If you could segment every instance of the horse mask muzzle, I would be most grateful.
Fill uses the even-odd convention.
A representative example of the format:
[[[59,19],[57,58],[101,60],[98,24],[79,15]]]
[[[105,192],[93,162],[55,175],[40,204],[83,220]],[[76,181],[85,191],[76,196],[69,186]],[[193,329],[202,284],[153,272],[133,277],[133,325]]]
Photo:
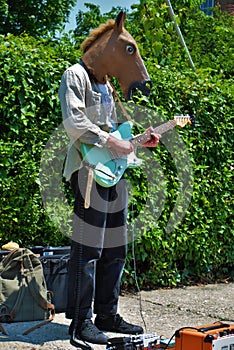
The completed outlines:
[[[132,97],[132,96],[137,89],[141,91],[143,95],[148,96],[150,95],[152,87],[152,82],[149,78],[149,80],[145,80],[144,82],[136,82],[132,83],[128,91],[127,100],[131,99]]]

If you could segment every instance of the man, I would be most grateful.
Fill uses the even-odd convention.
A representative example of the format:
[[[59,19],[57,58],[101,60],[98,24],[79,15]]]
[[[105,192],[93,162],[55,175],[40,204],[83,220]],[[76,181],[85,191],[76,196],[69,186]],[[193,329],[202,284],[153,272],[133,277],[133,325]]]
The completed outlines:
[[[128,323],[117,313],[121,277],[125,262],[127,250],[127,230],[126,226],[127,210],[127,191],[124,180],[120,180],[117,185],[106,188],[91,180],[92,168],[83,161],[80,147],[81,143],[92,145],[102,148],[106,148],[120,157],[129,154],[134,150],[131,141],[118,139],[109,133],[117,128],[117,117],[112,92],[112,88],[108,80],[108,72],[100,79],[97,73],[97,67],[105,67],[105,64],[98,64],[106,58],[100,54],[89,54],[90,41],[86,39],[82,46],[84,52],[81,62],[67,69],[62,78],[59,93],[65,128],[71,141],[66,160],[64,175],[70,183],[75,197],[73,231],[69,269],[67,318],[73,319],[69,329],[71,335],[74,331],[74,324],[76,327],[77,337],[82,340],[98,344],[107,344],[108,338],[102,331],[108,331],[129,334],[138,334],[143,332],[142,327]],[[123,24],[125,19],[124,13],[121,12],[113,25],[108,24],[108,30],[112,30],[112,36],[119,36],[124,34]],[[152,132],[150,140],[145,143],[145,147],[155,147],[158,143],[160,137]],[[136,54],[130,50],[133,44],[128,34],[131,45],[127,45],[128,55]],[[94,324],[92,320],[93,312],[97,314]],[[88,205],[85,207],[85,201],[88,192]],[[103,34],[107,33],[106,29],[101,28]],[[99,40],[100,32],[95,39]],[[106,45],[110,45],[110,39]]]

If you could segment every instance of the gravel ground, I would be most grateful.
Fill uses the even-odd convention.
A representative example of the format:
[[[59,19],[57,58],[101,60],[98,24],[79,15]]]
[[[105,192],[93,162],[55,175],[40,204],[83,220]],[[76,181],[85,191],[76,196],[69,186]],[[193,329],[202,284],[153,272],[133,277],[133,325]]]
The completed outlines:
[[[234,323],[234,282],[227,284],[214,284],[199,286],[194,286],[175,289],[164,289],[149,291],[142,291],[140,296],[128,294],[120,297],[119,312],[126,320],[143,326],[146,333],[154,333],[167,337],[171,337],[178,328],[186,326],[198,326],[215,322],[219,320],[227,322]],[[0,335],[0,350],[69,350],[74,348],[70,343],[70,339],[68,335],[68,327],[71,321],[66,319],[64,313],[58,313],[53,322],[34,331],[26,336],[21,335],[25,330],[38,322],[3,324],[8,336]],[[106,346],[94,345],[93,350],[104,350]],[[116,334],[108,334],[111,336],[120,336]]]

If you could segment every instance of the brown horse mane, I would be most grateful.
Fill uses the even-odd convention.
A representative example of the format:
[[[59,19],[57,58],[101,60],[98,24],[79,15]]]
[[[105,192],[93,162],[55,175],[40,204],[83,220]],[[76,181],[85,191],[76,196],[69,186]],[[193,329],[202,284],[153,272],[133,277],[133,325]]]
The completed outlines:
[[[98,27],[90,32],[90,36],[86,39],[85,39],[81,45],[81,50],[85,53],[90,48],[92,44],[106,32],[114,28],[115,22],[115,21],[111,19],[106,22],[107,23],[102,24]]]

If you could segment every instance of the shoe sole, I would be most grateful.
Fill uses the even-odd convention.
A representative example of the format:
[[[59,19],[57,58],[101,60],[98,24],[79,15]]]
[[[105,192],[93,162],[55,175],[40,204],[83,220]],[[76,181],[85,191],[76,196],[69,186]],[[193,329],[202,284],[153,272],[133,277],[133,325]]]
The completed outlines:
[[[93,349],[90,345],[85,343],[80,339],[71,337],[70,342],[71,345],[77,348],[79,348],[83,350],[93,350]]]
[[[88,342],[94,344],[102,345],[106,345],[108,343],[108,339],[107,338],[106,342],[99,342],[95,341],[95,342],[90,339],[84,338],[82,338],[79,334],[79,337],[76,337],[77,341],[79,341],[79,340],[84,342]],[[72,332],[69,332],[69,335],[72,337],[70,338],[74,340],[72,336],[73,335]]]
[[[90,339],[86,339],[82,338],[81,340],[92,344],[103,345],[107,345],[108,344],[108,340],[105,342],[101,342],[95,341],[95,342]]]

